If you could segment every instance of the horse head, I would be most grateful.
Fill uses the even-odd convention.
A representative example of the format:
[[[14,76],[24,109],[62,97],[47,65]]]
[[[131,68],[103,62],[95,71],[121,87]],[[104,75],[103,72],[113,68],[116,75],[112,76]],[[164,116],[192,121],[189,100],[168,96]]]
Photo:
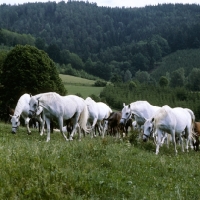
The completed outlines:
[[[153,124],[154,118],[150,119],[146,119],[146,120],[144,124],[143,140],[145,143],[152,134],[153,132]]]
[[[36,97],[32,96],[29,102],[29,112],[28,117],[30,118],[34,117],[42,112],[42,107],[39,106],[39,98],[34,98]]]
[[[11,119],[12,127],[12,133],[15,134],[16,134],[18,128],[20,124],[20,120],[19,122],[20,116],[18,115],[10,115]]]
[[[132,115],[131,108],[130,104],[126,106],[124,102],[123,105],[124,106],[121,112],[122,112],[122,116],[120,122],[120,124],[124,124],[125,125],[127,121]]]

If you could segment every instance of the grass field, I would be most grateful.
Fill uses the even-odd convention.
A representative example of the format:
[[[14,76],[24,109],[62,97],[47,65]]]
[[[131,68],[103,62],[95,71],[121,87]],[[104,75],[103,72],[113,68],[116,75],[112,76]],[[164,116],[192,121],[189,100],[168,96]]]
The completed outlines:
[[[20,127],[16,135],[11,134],[11,124],[0,123],[0,199],[46,199],[51,200],[69,199],[76,200],[89,199],[93,200],[100,199],[104,200],[139,199],[155,200],[156,199],[168,199],[173,200],[182,199],[199,199],[200,177],[200,167],[199,152],[190,151],[189,153],[182,153],[178,146],[178,155],[174,156],[174,150],[171,145],[169,150],[165,146],[161,147],[159,155],[155,156],[155,145],[151,142],[144,143],[135,139],[135,133],[123,140],[116,139],[108,136],[104,139],[99,137],[91,139],[88,135],[79,142],[76,137],[72,142],[66,142],[60,133],[52,133],[50,142],[46,143],[46,136],[39,136],[38,130],[32,130],[32,135],[27,135],[25,128]]]
[[[93,86],[95,82],[94,80],[83,79],[83,78],[59,74],[61,75],[59,75],[63,82],[66,89],[67,89],[69,95],[70,94],[81,94],[83,98],[85,98],[92,95],[93,94],[97,96],[99,96],[100,93],[103,89],[103,87],[95,87]]]

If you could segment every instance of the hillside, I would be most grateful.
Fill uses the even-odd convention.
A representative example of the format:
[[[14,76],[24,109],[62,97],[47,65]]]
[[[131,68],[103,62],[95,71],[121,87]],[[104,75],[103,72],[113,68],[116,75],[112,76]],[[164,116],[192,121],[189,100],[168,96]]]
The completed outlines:
[[[199,68],[200,70],[200,49],[191,49],[189,50],[180,50],[171,54],[170,54],[162,59],[162,62],[158,63],[158,66],[151,72],[151,76],[157,80],[158,81],[161,76],[166,76],[166,73],[171,73],[176,70],[180,68],[183,68],[185,71],[186,78],[193,68]]]
[[[89,96],[94,95],[98,97],[99,97],[100,93],[103,89],[103,87],[95,87],[94,85],[95,81],[73,76],[65,75],[59,74],[61,75],[59,75],[62,80],[64,85],[68,92],[68,96],[70,94],[78,94],[85,98]]]

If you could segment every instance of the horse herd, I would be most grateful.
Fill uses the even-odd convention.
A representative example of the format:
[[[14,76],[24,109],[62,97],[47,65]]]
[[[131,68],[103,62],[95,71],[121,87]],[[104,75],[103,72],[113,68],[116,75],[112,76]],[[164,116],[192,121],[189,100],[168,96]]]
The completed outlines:
[[[118,137],[123,137],[124,133],[127,137],[129,127],[136,129],[140,132],[140,137],[143,141],[147,141],[148,138],[153,137],[156,144],[156,154],[159,154],[159,148],[163,142],[170,134],[174,147],[175,153],[177,153],[176,145],[178,140],[182,147],[182,151],[188,150],[190,143],[197,151],[199,146],[200,124],[199,122],[195,122],[195,116],[192,110],[180,107],[172,108],[166,105],[161,107],[152,105],[145,101],[137,101],[127,105],[123,104],[123,109],[119,112],[113,112],[109,106],[102,102],[96,102],[89,97],[84,99],[75,95],[62,96],[54,92],[49,92],[32,96],[29,94],[25,94],[20,97],[15,108],[14,112],[11,116],[10,114],[12,126],[12,133],[16,133],[17,129],[20,124],[20,116],[24,119],[27,129],[29,135],[30,133],[29,122],[31,118],[35,118],[41,126],[40,131],[40,135],[43,135],[45,122],[47,129],[47,143],[50,139],[50,122],[53,117],[57,119],[59,127],[59,129],[66,141],[73,140],[75,134],[77,131],[79,140],[81,139],[82,134],[89,133],[91,134],[91,138],[96,137],[97,132],[104,138],[106,133]],[[69,138],[64,134],[69,131]],[[184,141],[186,142],[186,146],[184,148]]]

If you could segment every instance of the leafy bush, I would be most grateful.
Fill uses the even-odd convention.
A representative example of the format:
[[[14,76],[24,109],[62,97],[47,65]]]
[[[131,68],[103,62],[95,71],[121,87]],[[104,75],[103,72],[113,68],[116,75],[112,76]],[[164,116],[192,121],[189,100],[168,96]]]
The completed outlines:
[[[97,80],[94,84],[95,87],[105,87],[107,84],[107,82],[99,80]]]

